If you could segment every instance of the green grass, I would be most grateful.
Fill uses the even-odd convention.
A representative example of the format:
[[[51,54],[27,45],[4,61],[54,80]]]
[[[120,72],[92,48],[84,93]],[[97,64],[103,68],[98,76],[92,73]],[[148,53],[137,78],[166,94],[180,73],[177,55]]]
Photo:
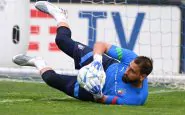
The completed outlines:
[[[133,115],[184,115],[185,111],[185,91],[177,91],[158,93],[153,93],[151,92],[161,91],[161,88],[150,88],[151,93],[148,98],[147,103],[143,106],[128,106],[110,105],[106,105],[89,102],[85,102],[70,98],[61,92],[51,88],[44,84],[37,83],[15,82],[10,82],[0,81],[0,115],[128,115],[126,114]]]

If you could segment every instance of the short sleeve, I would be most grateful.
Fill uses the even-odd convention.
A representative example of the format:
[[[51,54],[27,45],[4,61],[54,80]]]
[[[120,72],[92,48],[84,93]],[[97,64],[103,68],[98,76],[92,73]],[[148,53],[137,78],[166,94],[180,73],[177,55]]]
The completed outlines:
[[[128,64],[134,59],[138,56],[133,52],[133,51],[119,47],[118,47],[114,45],[112,45],[109,50],[108,49],[107,55],[118,60],[123,63]]]

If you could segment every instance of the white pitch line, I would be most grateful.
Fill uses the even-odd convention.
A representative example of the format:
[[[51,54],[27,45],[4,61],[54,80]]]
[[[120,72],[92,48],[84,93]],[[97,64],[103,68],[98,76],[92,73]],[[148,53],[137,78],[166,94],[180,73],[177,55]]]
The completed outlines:
[[[160,94],[165,93],[176,92],[185,91],[183,90],[160,90],[158,91],[153,91],[148,93],[151,94]]]
[[[0,100],[0,104],[8,103],[21,102],[29,102],[34,100],[31,99],[2,99],[4,100]],[[67,97],[59,98],[48,98],[38,99],[40,100],[47,101],[51,101],[56,99],[57,100],[61,100],[70,99],[73,97],[65,96]]]
[[[18,82],[31,83],[45,83],[42,81],[35,81],[21,80],[12,79],[4,78],[0,78],[0,82],[3,81],[14,82]]]
[[[23,102],[34,101],[31,99],[3,99],[5,100],[0,100],[0,104],[7,103],[19,102]]]
[[[74,98],[69,96],[64,96],[66,97],[58,98],[43,98],[39,100],[44,101],[46,101],[59,100],[71,99],[75,99]]]

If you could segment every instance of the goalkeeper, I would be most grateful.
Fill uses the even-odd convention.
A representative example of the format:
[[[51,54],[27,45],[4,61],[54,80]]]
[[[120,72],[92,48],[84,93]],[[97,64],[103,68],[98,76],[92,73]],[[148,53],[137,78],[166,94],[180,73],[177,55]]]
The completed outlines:
[[[153,68],[152,60],[147,57],[143,56],[138,56],[132,51],[102,42],[96,42],[93,49],[92,49],[82,44],[71,39],[71,32],[68,25],[67,20],[67,12],[64,10],[59,8],[48,2],[44,1],[36,2],[35,7],[39,10],[52,16],[57,22],[58,29],[55,41],[59,48],[65,53],[69,56],[74,59],[75,69],[79,70],[84,68],[88,66],[89,69],[88,74],[92,75],[96,75],[96,72],[106,72],[105,84],[101,88],[101,83],[96,79],[92,80],[83,87],[80,87],[77,81],[77,76],[62,75],[58,74],[53,70],[49,67],[43,59],[39,57],[30,57],[23,54],[20,54],[13,57],[13,61],[17,64],[23,66],[34,66],[39,70],[43,80],[50,86],[59,90],[67,94],[68,95],[81,100],[97,102],[107,104],[132,105],[142,105],[146,102],[148,95],[148,88],[147,77],[151,72]],[[93,68],[93,71],[89,71]]]

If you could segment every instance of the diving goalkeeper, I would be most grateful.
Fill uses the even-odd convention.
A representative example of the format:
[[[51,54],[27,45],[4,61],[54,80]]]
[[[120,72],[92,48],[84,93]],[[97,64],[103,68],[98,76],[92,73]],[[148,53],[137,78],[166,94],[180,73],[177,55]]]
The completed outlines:
[[[107,104],[130,105],[142,105],[146,102],[148,95],[148,86],[147,77],[151,72],[153,68],[153,63],[151,59],[147,57],[143,56],[138,56],[132,51],[102,42],[95,43],[93,50],[87,46],[75,41],[71,39],[71,32],[67,20],[67,13],[65,10],[61,9],[46,1],[40,1],[35,3],[35,7],[39,10],[52,16],[57,22],[57,33],[55,41],[60,50],[69,56],[74,59],[75,69],[80,70],[88,66],[89,71],[86,72],[93,76],[93,75],[98,76],[95,72],[105,72],[106,77],[103,87],[100,87],[100,82],[96,80],[91,80],[90,83],[85,84],[84,87],[80,87],[77,80],[77,76],[73,76],[57,74],[53,69],[49,67],[43,59],[39,57],[32,57],[22,54],[17,55],[13,57],[13,61],[17,64],[23,66],[33,66],[37,68],[40,72],[42,79],[50,86],[63,92],[72,97],[85,101],[90,101]]]

